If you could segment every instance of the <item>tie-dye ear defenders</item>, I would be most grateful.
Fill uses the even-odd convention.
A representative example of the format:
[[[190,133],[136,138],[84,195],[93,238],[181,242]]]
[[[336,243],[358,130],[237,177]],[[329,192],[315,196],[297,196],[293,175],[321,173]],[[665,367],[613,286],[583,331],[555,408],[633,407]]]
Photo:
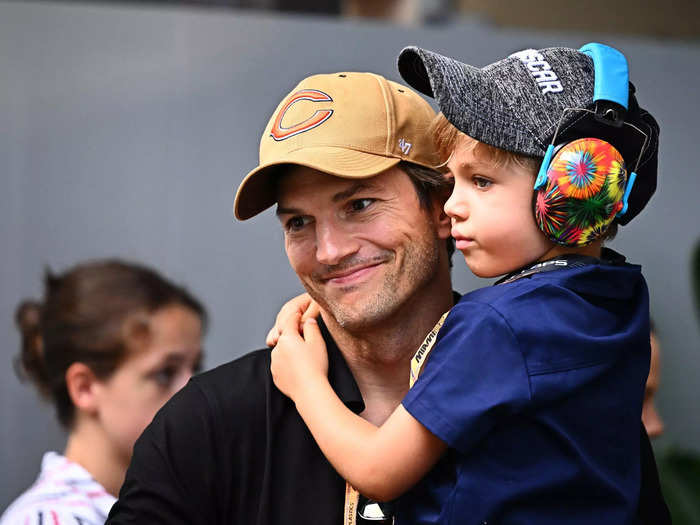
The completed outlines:
[[[633,188],[639,163],[648,141],[648,136],[634,125],[625,121],[629,98],[628,68],[626,59],[622,53],[605,45],[593,43],[583,46],[579,51],[589,55],[593,59],[595,75],[594,82],[594,109],[578,108],[568,108],[564,110],[551,143],[547,149],[534,186],[536,222],[548,239],[560,245],[575,247],[586,246],[603,235],[615,219],[626,213],[629,195]],[[561,124],[568,112],[587,112],[594,119],[597,128],[619,128],[629,126],[639,132],[644,138],[634,171],[628,174],[625,162],[621,154],[610,142],[594,136],[585,136],[564,142],[557,142]],[[610,133],[599,133],[602,137]]]

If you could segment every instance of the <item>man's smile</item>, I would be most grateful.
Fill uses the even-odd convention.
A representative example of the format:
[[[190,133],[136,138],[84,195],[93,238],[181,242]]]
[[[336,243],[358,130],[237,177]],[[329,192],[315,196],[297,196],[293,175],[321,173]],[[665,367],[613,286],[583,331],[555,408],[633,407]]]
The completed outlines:
[[[363,279],[376,271],[374,270],[383,262],[377,262],[366,265],[358,266],[343,271],[330,274],[323,278],[322,281],[328,283],[342,285],[350,284]]]

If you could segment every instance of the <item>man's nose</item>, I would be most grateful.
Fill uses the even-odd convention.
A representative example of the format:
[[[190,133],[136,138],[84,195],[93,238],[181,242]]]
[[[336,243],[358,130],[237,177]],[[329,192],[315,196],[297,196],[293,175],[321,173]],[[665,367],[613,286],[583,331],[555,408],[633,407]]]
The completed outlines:
[[[329,222],[327,223],[317,223],[317,228],[316,257],[319,262],[326,265],[333,265],[337,264],[350,254],[354,253],[359,249],[359,245],[357,241],[347,229],[333,223]]]

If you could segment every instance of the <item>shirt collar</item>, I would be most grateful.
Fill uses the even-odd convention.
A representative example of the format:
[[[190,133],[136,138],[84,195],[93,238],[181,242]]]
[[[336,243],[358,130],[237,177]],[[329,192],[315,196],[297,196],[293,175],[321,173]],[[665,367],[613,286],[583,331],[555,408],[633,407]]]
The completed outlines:
[[[340,350],[331,335],[321,317],[319,316],[318,321],[327,349],[329,362],[328,375],[329,382],[341,401],[352,411],[357,414],[361,413],[366,408],[359,388]]]
[[[540,273],[563,269],[579,268],[589,265],[596,265],[605,264],[615,266],[625,265],[626,259],[622,254],[604,246],[601,251],[601,257],[599,258],[571,253],[567,254],[563,254],[535,263],[531,263],[520,268],[512,272],[497,280],[493,285],[505,284]]]

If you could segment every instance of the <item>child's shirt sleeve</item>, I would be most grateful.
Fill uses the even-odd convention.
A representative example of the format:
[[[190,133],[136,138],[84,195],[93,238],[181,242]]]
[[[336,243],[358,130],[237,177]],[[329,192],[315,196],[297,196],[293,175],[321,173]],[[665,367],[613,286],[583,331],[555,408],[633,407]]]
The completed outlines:
[[[425,363],[421,374],[402,402],[405,409],[431,432],[451,447],[465,454],[503,417],[521,410],[530,399],[530,387],[525,361],[514,333],[502,315],[488,304],[463,300],[451,310],[438,334],[436,342]]]

